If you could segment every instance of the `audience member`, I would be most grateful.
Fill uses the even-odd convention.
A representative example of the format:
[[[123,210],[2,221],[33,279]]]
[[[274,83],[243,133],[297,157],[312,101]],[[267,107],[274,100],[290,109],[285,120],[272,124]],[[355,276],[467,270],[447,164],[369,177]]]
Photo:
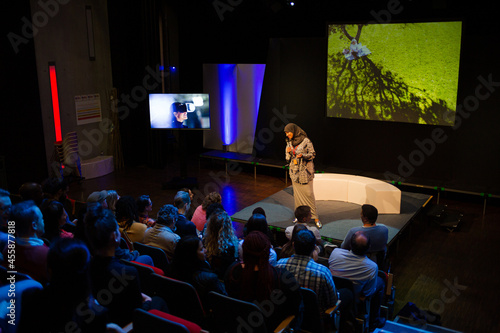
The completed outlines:
[[[366,255],[370,246],[370,238],[362,231],[358,231],[351,236],[351,250],[339,248],[332,251],[329,260],[329,266],[330,270],[333,275],[349,279],[353,282],[355,298],[362,301],[368,297],[372,297],[370,304],[370,328],[383,327],[385,322],[384,318],[380,318],[380,305],[382,300],[384,287],[384,282],[378,275],[378,268],[376,263],[369,259]]]
[[[108,209],[107,201],[106,200],[108,196],[108,192],[105,190],[101,190],[103,191],[96,191],[91,193],[88,197],[86,201],[88,203],[92,203],[99,202],[103,209]]]
[[[206,251],[207,259],[219,277],[222,279],[227,268],[238,259],[238,239],[236,238],[231,219],[226,211],[216,210],[210,217],[207,223],[207,226],[203,241]]]
[[[337,303],[338,297],[337,291],[330,271],[325,266],[315,262],[312,257],[316,249],[316,238],[312,231],[308,230],[302,230],[297,233],[293,243],[295,254],[289,258],[279,259],[277,266],[285,269],[294,274],[295,277],[301,286],[312,290],[317,294],[320,306],[323,312]],[[354,325],[353,308],[353,295],[348,289],[340,289],[339,291],[341,302],[341,311],[342,329],[346,326],[345,322],[349,321]]]
[[[268,226],[267,221],[265,216],[261,214],[253,214],[250,218],[245,225],[244,232],[244,236],[248,235],[251,231],[259,231],[265,234],[271,242],[271,235]],[[271,244],[269,256],[269,261],[272,266],[275,266],[277,262],[277,255],[272,245]],[[239,258],[242,263],[243,261],[243,248],[244,238],[239,243]]]
[[[169,260],[172,260],[175,248],[181,237],[174,232],[177,219],[178,219],[178,209],[172,205],[166,204],[158,212],[157,220],[154,227],[147,229],[145,234],[144,243],[147,245],[158,247],[164,250]]]
[[[182,238],[182,237],[190,235],[197,236],[198,234],[195,226],[193,222],[189,221],[184,215],[189,209],[191,203],[189,193],[182,191],[178,191],[174,198],[174,205],[178,210],[178,218],[176,222],[176,228],[175,232]]]
[[[293,227],[292,236],[290,240],[286,243],[284,244],[282,248],[278,259],[287,258],[288,258],[295,254],[295,251],[293,243],[295,240],[298,232],[302,230],[308,230],[306,225],[299,223]],[[318,250],[313,256],[313,259],[316,260],[317,258],[317,254]]]
[[[15,245],[15,270],[28,275],[42,284],[45,285],[48,280],[47,267],[47,256],[49,247],[45,245],[41,237],[44,233],[44,222],[42,213],[33,201],[22,201],[12,207],[11,218],[15,225],[16,234]],[[7,248],[4,248],[3,257],[7,258],[6,254]],[[9,262],[4,262],[5,266]]]
[[[120,197],[116,191],[114,190],[108,190],[107,193],[106,202],[108,209],[110,209],[114,214],[116,210],[116,203]]]
[[[73,214],[73,204],[67,197],[67,193],[69,190],[69,186],[67,182],[63,179],[55,178],[49,178],[42,182],[42,187],[44,199],[42,202],[47,200],[49,201],[54,200],[59,202],[63,204],[67,216],[66,223],[65,227],[68,226],[73,230],[77,221],[72,215],[68,214],[68,211]]]
[[[146,225],[149,227],[155,226],[154,225],[156,221],[148,215],[152,212],[152,202],[149,196],[150,195],[141,195],[136,201],[138,216],[138,222]]]
[[[43,192],[42,185],[37,183],[31,182],[27,182],[23,184],[22,184],[19,190],[19,194],[24,202],[30,200],[34,201],[36,205],[40,207],[44,198],[44,194]]]
[[[306,226],[309,230],[313,232],[317,240],[321,242],[321,236],[319,230],[316,226],[312,226],[307,223],[311,221],[311,208],[308,206],[299,206],[295,209],[294,216],[295,214],[295,219],[294,223],[298,224],[302,224]],[[285,233],[286,237],[290,240],[292,235],[292,231],[294,227],[294,225],[285,228]]]
[[[40,208],[42,212],[44,221],[45,228],[45,232],[41,237],[51,243],[58,238],[73,238],[73,234],[62,229],[66,222],[67,214],[63,206],[60,202],[54,200],[52,201],[44,201]]]
[[[207,220],[206,213],[208,206],[214,203],[221,203],[221,195],[217,192],[211,192],[204,198],[202,204],[196,208],[191,221],[195,224],[198,231],[203,231],[205,225]]]
[[[181,188],[179,191],[187,192],[189,195],[191,204],[189,210],[183,215],[185,215],[187,219],[191,221],[195,210],[197,208],[195,205],[194,198],[195,196],[193,192],[189,188],[185,187],[186,188]]]
[[[69,326],[73,332],[106,332],[107,321],[105,308],[98,304],[91,292],[88,270],[91,257],[87,247],[81,240],[67,239],[56,239],[48,251],[47,263],[50,274],[50,280],[47,286],[33,294],[28,294],[23,306],[22,320],[19,326],[19,332],[38,332],[42,333],[55,332],[67,332]]]
[[[175,249],[172,264],[172,277],[189,283],[195,287],[203,304],[207,306],[207,296],[210,291],[214,291],[218,293],[226,295],[225,287],[211,268],[210,264],[206,260],[205,249],[200,239],[195,236],[187,236],[180,239]]]
[[[136,203],[133,197],[129,196],[123,196],[116,202],[116,219],[120,228],[120,231],[124,237],[133,243],[136,242],[143,242],[147,226],[144,224],[135,221],[138,220]]]
[[[115,251],[120,241],[120,231],[115,217],[110,210],[104,209],[99,205],[90,205],[85,218],[87,235],[90,242],[94,255],[91,262],[90,273],[92,284],[92,294],[99,302],[105,304],[109,310],[109,320],[121,326],[128,324],[133,316],[133,312],[135,308],[141,308],[147,310],[152,308],[164,310],[164,303],[161,299],[155,298],[154,299],[142,293],[138,273],[135,267],[123,264],[119,259],[115,257]]]
[[[269,253],[271,245],[270,241],[267,235],[259,231],[252,231],[246,237],[243,246],[244,263],[237,263],[229,268],[225,280],[227,289],[229,296],[250,302],[254,302],[261,307],[264,312],[270,314],[265,319],[267,326],[272,330],[277,327],[282,320],[291,315],[295,315],[298,319],[301,315],[301,298],[299,286],[295,278],[291,273],[284,269],[272,267],[269,263]],[[269,303],[279,299],[286,299],[286,302],[279,304],[273,304],[274,311],[269,311]]]
[[[384,256],[385,258],[386,247],[388,239],[388,228],[382,224],[377,225],[376,222],[378,215],[378,211],[376,207],[365,203],[361,208],[361,219],[363,226],[351,228],[348,232],[341,246],[342,249],[351,250],[351,241],[352,235],[358,231],[362,231],[370,238],[370,247],[368,250],[367,256],[375,262],[377,263],[377,258],[376,253],[384,251]]]

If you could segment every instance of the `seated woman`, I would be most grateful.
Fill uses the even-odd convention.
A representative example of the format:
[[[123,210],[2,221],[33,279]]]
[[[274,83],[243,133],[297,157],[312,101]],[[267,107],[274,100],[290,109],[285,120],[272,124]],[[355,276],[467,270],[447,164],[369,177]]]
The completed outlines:
[[[278,299],[287,301],[280,304],[275,304],[274,309],[270,316],[265,318],[266,322],[266,326],[272,330],[278,326],[284,319],[291,315],[295,315],[297,319],[296,324],[300,323],[302,297],[301,299],[300,288],[293,274],[284,269],[275,268],[269,264],[269,253],[271,245],[268,237],[260,231],[252,231],[246,236],[243,245],[243,249],[244,263],[237,263],[229,268],[225,279],[226,289],[229,296],[250,302],[256,302],[257,305],[264,304],[268,304]],[[263,309],[263,311],[269,312],[269,309]]]
[[[206,211],[209,206],[214,203],[221,203],[221,195],[217,192],[210,192],[204,199],[201,205],[197,207],[195,211],[191,220],[196,226],[197,230],[202,233],[206,222]]]
[[[180,239],[175,249],[172,264],[172,277],[176,279],[190,283],[197,291],[203,305],[205,305],[207,296],[210,291],[214,291],[218,293],[226,295],[225,287],[211,268],[210,264],[206,260],[205,249],[200,239],[194,236],[187,236]]]
[[[146,225],[149,227],[155,226],[154,225],[156,221],[148,215],[152,212],[152,202],[149,196],[150,195],[142,195],[136,200],[138,215],[138,222]]]
[[[231,219],[225,210],[216,210],[210,217],[208,221],[203,241],[206,249],[206,255],[209,262],[215,271],[218,277],[222,279],[228,267],[238,259],[238,240],[235,234]]]
[[[130,196],[123,196],[117,201],[116,206],[116,218],[121,232],[125,239],[129,239],[131,243],[138,242],[143,242],[145,233],[147,226],[136,221],[138,220],[137,211],[137,207],[134,199]]]
[[[67,219],[67,214],[65,210],[63,205],[57,201],[54,200],[50,201],[46,201],[42,204],[41,209],[43,215],[45,232],[42,237],[44,239],[51,243],[59,238],[73,238],[73,234],[64,230],[63,227],[66,223]]]
[[[253,214],[250,218],[245,225],[244,232],[244,236],[248,235],[251,231],[259,231],[267,235],[271,242],[271,235],[268,226],[267,221],[265,216],[261,214]],[[275,266],[277,262],[277,255],[272,245],[271,244],[269,259],[270,265]],[[243,261],[243,247],[244,239],[239,242],[239,258],[242,263]]]
[[[108,209],[110,209],[114,214],[116,211],[116,202],[121,198],[115,190],[109,190],[107,191],[108,195],[105,200],[107,204]]]

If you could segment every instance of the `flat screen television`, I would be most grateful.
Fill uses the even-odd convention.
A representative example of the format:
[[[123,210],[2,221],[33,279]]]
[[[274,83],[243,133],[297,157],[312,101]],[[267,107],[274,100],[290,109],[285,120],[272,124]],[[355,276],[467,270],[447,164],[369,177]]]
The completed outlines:
[[[458,21],[442,22],[397,23],[379,24],[328,24],[327,95],[326,116],[331,117],[402,122],[433,125],[454,126],[458,88],[462,22]]]
[[[159,94],[149,94],[149,104],[150,124],[152,129],[210,129],[210,117],[209,94],[197,93],[159,93]]]

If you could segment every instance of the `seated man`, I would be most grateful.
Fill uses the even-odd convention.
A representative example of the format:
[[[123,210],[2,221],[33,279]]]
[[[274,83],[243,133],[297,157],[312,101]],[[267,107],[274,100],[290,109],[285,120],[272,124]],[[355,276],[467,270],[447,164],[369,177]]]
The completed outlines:
[[[12,206],[11,219],[15,224],[16,235],[15,244],[15,259],[14,266],[11,267],[9,261],[4,261],[4,265],[11,270],[15,270],[28,275],[39,282],[44,285],[48,282],[47,263],[47,258],[49,247],[45,245],[43,241],[40,237],[44,234],[44,222],[42,213],[33,201],[24,201]],[[7,252],[8,246],[3,251],[4,258],[8,258]]]
[[[294,214],[296,219],[295,219],[294,223],[303,224],[311,231],[312,231],[315,237],[318,241],[322,241],[319,229],[315,226],[307,225],[311,220],[312,215],[311,214],[311,208],[308,206],[298,206],[295,210]],[[291,238],[294,225],[293,225],[286,228],[285,233],[286,237],[290,240]]]
[[[195,224],[187,219],[185,214],[189,211],[191,202],[190,197],[188,192],[178,191],[174,198],[174,205],[178,210],[178,218],[176,222],[176,228],[175,232],[182,238],[182,237],[190,235],[194,236],[198,236],[197,230]]]
[[[302,230],[298,232],[293,244],[296,254],[289,258],[284,258],[279,260],[276,267],[284,268],[293,274],[301,286],[313,290],[317,294],[322,312],[335,305],[338,299],[337,292],[331,273],[328,268],[314,261],[313,257],[316,246],[316,240],[314,234],[309,230]],[[345,327],[347,321],[354,322],[352,306],[353,295],[349,290],[345,289],[339,290],[341,302],[341,327]]]
[[[385,319],[380,317],[380,305],[382,300],[384,287],[384,282],[378,275],[378,268],[376,263],[369,259],[366,255],[370,246],[370,238],[362,231],[358,231],[351,236],[351,250],[341,249],[335,249],[331,254],[329,260],[329,267],[332,275],[350,279],[353,283],[355,300],[364,301],[367,297],[372,297],[370,307],[370,328],[381,327],[385,324]]]
[[[164,302],[158,298],[152,298],[142,293],[138,273],[135,267],[123,264],[115,255],[115,251],[120,242],[120,231],[116,220],[112,212],[108,209],[104,209],[99,205],[92,205],[89,209],[85,217],[85,223],[86,233],[90,243],[94,255],[90,265],[90,276],[92,288],[92,294],[99,304],[106,306],[109,310],[109,320],[114,323],[123,326],[129,323],[135,308],[141,308],[147,310],[154,308],[164,310]]]
[[[342,249],[351,250],[351,239],[353,234],[362,230],[370,239],[370,247],[368,250],[368,257],[377,263],[376,252],[386,251],[388,238],[388,229],[384,224],[376,225],[376,221],[378,216],[378,212],[377,208],[368,204],[366,204],[361,206],[361,219],[363,226],[351,228],[348,232],[341,246]]]
[[[144,239],[144,243],[147,245],[158,247],[164,250],[169,260],[172,260],[176,245],[181,237],[174,232],[176,227],[176,222],[178,218],[178,210],[172,205],[164,205],[158,213],[157,220],[153,228],[147,228]]]

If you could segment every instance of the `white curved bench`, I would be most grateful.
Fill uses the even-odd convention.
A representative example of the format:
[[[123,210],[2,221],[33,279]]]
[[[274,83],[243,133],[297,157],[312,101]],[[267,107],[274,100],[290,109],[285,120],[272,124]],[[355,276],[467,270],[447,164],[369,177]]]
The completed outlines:
[[[401,191],[393,185],[376,179],[365,177],[345,174],[325,173],[315,174],[314,185],[315,200],[334,200],[355,203],[361,205],[366,204],[370,204],[374,206],[378,209],[379,214],[399,214],[401,205]]]

